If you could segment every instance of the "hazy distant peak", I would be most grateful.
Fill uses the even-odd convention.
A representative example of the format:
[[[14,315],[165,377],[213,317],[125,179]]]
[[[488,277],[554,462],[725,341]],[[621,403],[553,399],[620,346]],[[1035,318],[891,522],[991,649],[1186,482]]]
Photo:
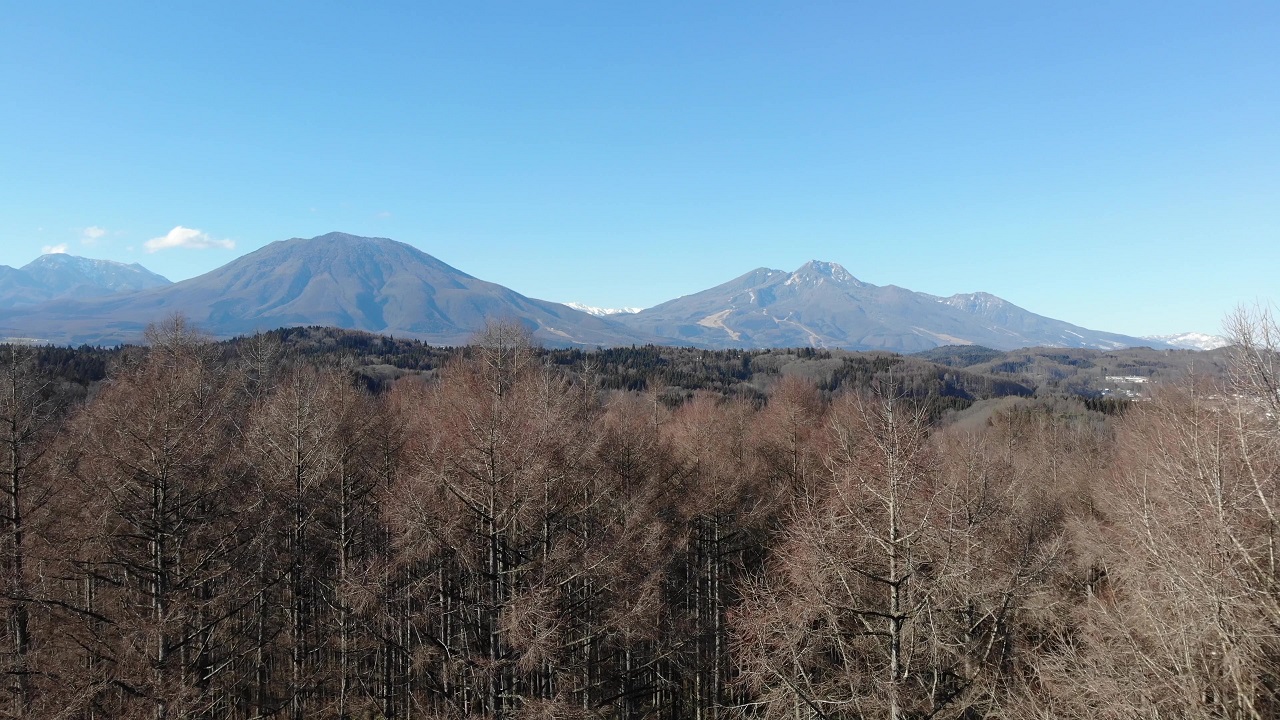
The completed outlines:
[[[61,253],[50,253],[39,257],[19,269],[0,266],[0,308],[6,309],[32,306],[54,299],[95,298],[167,286],[171,284],[169,280],[136,263],[129,264],[108,260],[87,258]]]
[[[171,284],[169,280],[137,263],[124,263],[112,260],[88,258],[62,253],[43,254],[20,269],[52,290],[63,291],[78,285],[86,285],[111,290],[134,290]]]

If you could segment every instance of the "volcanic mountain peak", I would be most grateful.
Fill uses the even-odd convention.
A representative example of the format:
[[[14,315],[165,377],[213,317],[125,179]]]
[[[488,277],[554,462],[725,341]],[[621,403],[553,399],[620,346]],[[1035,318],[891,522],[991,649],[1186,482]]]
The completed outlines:
[[[858,280],[842,266],[837,263],[817,260],[811,260],[803,265],[788,277],[785,285],[801,284],[814,285],[819,284],[829,279],[839,284],[846,284],[864,288],[865,284]]]

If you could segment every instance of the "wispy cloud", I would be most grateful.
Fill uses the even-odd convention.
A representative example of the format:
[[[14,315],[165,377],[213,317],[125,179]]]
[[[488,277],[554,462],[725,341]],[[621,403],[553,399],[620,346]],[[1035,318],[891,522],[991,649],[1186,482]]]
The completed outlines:
[[[216,239],[201,230],[177,226],[168,232],[165,236],[151,239],[144,243],[144,247],[149,254],[163,250],[177,248],[194,249],[205,249],[214,248],[233,249],[235,245],[234,241],[229,239]]]
[[[42,254],[64,254],[68,253],[68,245],[65,243],[49,246],[47,245],[42,247]]]
[[[107,229],[97,226],[90,226],[82,229],[81,243],[88,245],[92,245],[108,233]]]

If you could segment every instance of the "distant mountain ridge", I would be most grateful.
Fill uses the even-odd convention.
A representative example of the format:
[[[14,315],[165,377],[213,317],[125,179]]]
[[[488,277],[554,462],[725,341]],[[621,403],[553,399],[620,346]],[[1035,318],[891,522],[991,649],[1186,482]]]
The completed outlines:
[[[538,300],[467,274],[410,245],[388,239],[332,233],[309,239],[295,238],[272,243],[201,276],[173,284],[139,266],[49,254],[18,270],[0,265],[0,337],[38,338],[57,343],[113,343],[138,341],[147,324],[179,312],[217,338],[288,326],[323,325],[414,338],[441,345],[465,344],[491,318],[521,321],[540,343],[557,346],[609,346],[653,343],[718,348],[812,347],[917,352],[945,345],[973,345],[1005,350],[1035,346],[1111,349],[1134,346],[1172,347],[1173,338],[1140,338],[1092,330],[1033,313],[986,292],[942,296],[862,282],[838,263],[813,260],[792,272],[761,267],[720,285],[646,309],[616,310]]]
[[[805,346],[861,350],[880,349],[909,353],[944,345],[976,344],[1003,350],[1042,345],[1104,349],[1163,344],[1134,337],[1091,330],[1033,313],[987,293],[960,294],[945,298],[892,286],[877,286],[859,280],[837,263],[814,260],[791,272],[761,267],[713,288],[654,306],[635,314],[616,316],[619,322],[639,330],[707,347],[788,347]]]
[[[0,265],[0,308],[14,308],[35,305],[57,299],[101,297],[118,293],[142,290],[170,285],[170,281],[136,263],[128,264],[107,260],[85,258],[66,254],[45,254],[18,269]]]

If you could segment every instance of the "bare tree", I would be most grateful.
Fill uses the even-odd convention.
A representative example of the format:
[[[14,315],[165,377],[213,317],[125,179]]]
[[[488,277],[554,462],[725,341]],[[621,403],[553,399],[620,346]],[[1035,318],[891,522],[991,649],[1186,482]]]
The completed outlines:
[[[1120,426],[1115,470],[1096,488],[1098,517],[1075,542],[1095,567],[1072,625],[1063,636],[1060,648],[1041,657],[1025,706],[1042,717],[1098,717],[1097,708],[1104,708],[1108,717],[1261,719],[1280,713],[1280,678],[1275,669],[1280,650],[1276,628],[1280,626],[1280,574],[1276,565],[1275,540],[1280,529],[1275,511],[1280,473],[1280,445],[1275,442],[1274,421],[1265,413],[1267,385],[1253,385],[1254,391],[1227,397],[1220,389],[1194,379],[1181,385],[1162,388],[1153,401],[1128,412]],[[1256,367],[1235,369],[1236,378],[1255,376]]]
[[[774,549],[766,573],[747,589],[745,603],[734,615],[735,647],[747,696],[738,710],[746,717],[809,718],[882,717],[891,720],[919,717],[973,717],[994,711],[1001,677],[1014,662],[1016,618],[1057,556],[1058,517],[1022,485],[998,445],[963,432],[931,439],[924,410],[889,392],[838,398],[829,415],[825,479],[810,497],[802,497]]]
[[[209,345],[179,317],[148,331],[152,345],[143,361],[116,374],[78,422],[76,440],[80,456],[75,466],[81,502],[97,512],[85,531],[81,562],[95,590],[97,613],[110,621],[99,626],[112,651],[99,665],[111,689],[94,702],[116,717],[176,718],[213,710],[223,689],[241,681],[230,676],[242,649],[226,631],[240,606],[240,578],[234,570],[242,563],[244,529],[233,501],[243,495],[240,476],[231,465],[236,389]]]
[[[744,681],[755,698],[753,708],[768,717],[810,717],[879,716],[897,720],[917,705],[910,686],[916,675],[918,626],[927,596],[918,591],[916,573],[925,569],[929,560],[919,555],[920,540],[932,521],[932,459],[927,447],[924,416],[893,396],[862,397],[849,395],[836,404],[830,419],[832,451],[828,457],[829,483],[810,506],[800,508],[776,553],[769,575],[748,594],[748,600],[737,619],[739,653]]]
[[[1229,376],[1232,391],[1239,393],[1257,402],[1274,422],[1280,428],[1280,326],[1269,307],[1260,306],[1250,309],[1242,306],[1236,309],[1226,320],[1225,327],[1231,341]]]
[[[354,603],[361,594],[364,573],[372,559],[367,543],[376,542],[375,510],[370,501],[377,477],[373,455],[374,406],[352,386],[350,379],[339,371],[302,368],[282,377],[252,412],[246,438],[250,462],[260,483],[261,510],[274,517],[275,525],[259,523],[265,532],[258,570],[257,652],[281,660],[258,668],[254,703],[262,714],[283,706],[294,719],[330,709],[343,718],[371,692],[355,670],[358,658],[366,657],[368,642],[358,638]],[[280,644],[271,641],[271,626],[281,627]],[[268,668],[285,667],[288,672],[270,677]],[[283,616],[272,616],[272,607],[283,606]]]
[[[593,491],[598,499],[598,524],[588,541],[603,556],[610,556],[611,562],[597,564],[596,586],[602,590],[594,631],[597,637],[615,640],[602,654],[606,660],[613,651],[613,683],[601,683],[610,690],[601,694],[601,704],[615,706],[618,716],[629,719],[650,716],[669,706],[678,688],[671,661],[669,634],[675,633],[666,592],[669,561],[682,541],[667,519],[678,498],[671,495],[684,471],[664,426],[671,421],[669,410],[652,394],[615,393],[600,419],[604,434],[597,450],[601,471]]]
[[[607,544],[596,542],[590,520],[602,499],[592,491],[596,434],[587,421],[589,393],[536,366],[523,329],[497,324],[479,338],[465,361],[450,366],[437,385],[416,396],[411,410],[407,466],[395,493],[402,503],[389,511],[400,568],[423,580],[405,587],[418,611],[417,632],[433,640],[421,652],[436,665],[428,669],[424,701],[442,712],[508,717],[551,712],[562,716],[590,704],[597,691],[592,674],[598,640],[593,619],[600,569],[608,562]]]
[[[5,578],[0,601],[4,605],[8,637],[5,695],[9,697],[8,712],[12,718],[28,717],[33,708],[33,676],[38,670],[31,664],[32,632],[31,613],[36,601],[34,582],[39,570],[32,567],[32,547],[39,515],[46,506],[53,488],[42,467],[57,408],[50,382],[36,370],[32,351],[12,345],[3,348],[4,357],[0,359],[0,442],[2,453],[0,469],[3,479],[0,496],[5,501],[0,511],[0,576]]]
[[[818,456],[817,440],[823,425],[824,405],[815,384],[797,376],[785,376],[771,388],[768,403],[761,411],[754,424],[755,437],[753,443],[761,457],[771,482],[783,485],[793,496],[811,496],[821,468]]]

